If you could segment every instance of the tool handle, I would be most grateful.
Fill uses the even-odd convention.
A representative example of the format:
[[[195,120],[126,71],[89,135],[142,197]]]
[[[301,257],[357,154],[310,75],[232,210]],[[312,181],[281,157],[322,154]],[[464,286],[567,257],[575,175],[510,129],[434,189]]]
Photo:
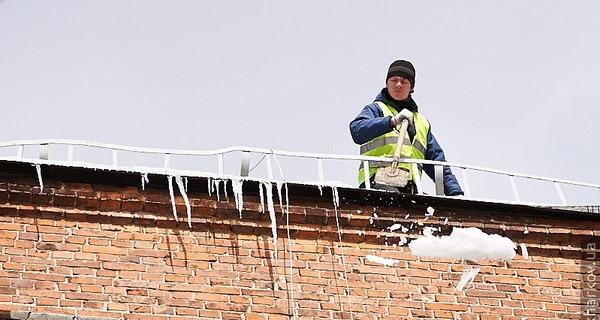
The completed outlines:
[[[407,119],[403,119],[401,123],[401,127],[400,128],[396,147],[393,159],[394,159],[392,166],[395,167],[397,166],[397,162],[400,160],[401,154],[401,150],[404,143],[406,133],[408,126],[409,123]]]

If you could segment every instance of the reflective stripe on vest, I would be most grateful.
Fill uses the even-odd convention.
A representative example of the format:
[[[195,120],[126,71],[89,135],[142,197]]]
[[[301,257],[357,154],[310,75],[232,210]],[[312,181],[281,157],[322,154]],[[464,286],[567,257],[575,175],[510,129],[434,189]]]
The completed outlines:
[[[401,158],[423,159],[426,152],[427,136],[429,129],[429,123],[427,119],[418,113],[413,112],[413,118],[416,131],[412,144],[407,132],[401,151]],[[396,149],[396,144],[398,140],[398,135],[397,130],[392,130],[391,132],[377,137],[372,140],[361,145],[360,149],[361,155],[368,156],[389,157],[393,157]],[[398,111],[378,101],[377,104],[382,111],[384,117],[397,115]],[[411,163],[400,163],[398,166],[409,171],[409,180],[413,180],[414,175]],[[379,166],[389,164],[384,162],[379,163],[370,163],[369,173],[369,177],[373,176]],[[365,179],[364,174],[364,170],[362,163],[359,168],[359,175],[358,179],[359,185],[364,183]],[[418,165],[419,170],[418,175],[420,179],[422,169],[422,165]]]

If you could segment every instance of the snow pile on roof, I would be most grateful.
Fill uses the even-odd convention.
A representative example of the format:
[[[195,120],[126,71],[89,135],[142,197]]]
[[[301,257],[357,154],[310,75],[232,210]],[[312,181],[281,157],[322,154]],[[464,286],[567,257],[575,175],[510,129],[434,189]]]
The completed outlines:
[[[495,234],[489,235],[477,228],[471,227],[469,228],[454,228],[449,236],[435,237],[437,236],[426,236],[412,241],[409,245],[411,252],[418,257],[448,258],[461,259],[465,259],[474,261],[485,260],[512,260],[516,254],[516,245],[508,238]]]

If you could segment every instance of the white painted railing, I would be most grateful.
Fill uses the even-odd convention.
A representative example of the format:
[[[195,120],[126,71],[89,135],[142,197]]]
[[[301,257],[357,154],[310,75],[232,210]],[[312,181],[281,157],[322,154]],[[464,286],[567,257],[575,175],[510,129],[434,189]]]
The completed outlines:
[[[0,142],[0,159],[73,166],[82,165],[93,168],[109,168],[138,171],[142,166],[136,163],[129,165],[121,165],[120,161],[124,154],[136,157],[135,161],[144,162],[143,156],[160,156],[162,165],[152,165],[151,167],[173,170],[182,170],[172,163],[172,157],[188,157],[188,161],[179,162],[192,166],[186,173],[200,175],[208,173],[219,176],[235,176],[250,179],[284,180],[281,158],[298,159],[307,160],[316,164],[317,181],[297,180],[287,182],[312,183],[323,185],[335,182],[325,180],[324,161],[351,162],[355,165],[350,176],[355,177],[356,169],[361,162],[367,168],[369,161],[391,162],[391,159],[353,155],[320,154],[284,151],[263,148],[243,147],[233,147],[207,151],[143,148],[84,141],[56,139],[46,139],[44,140],[28,140]],[[554,204],[565,206],[571,204],[567,200],[563,191],[563,186],[579,187],[597,193],[586,200],[588,205],[596,205],[600,203],[600,185],[524,174],[456,163],[409,159],[402,159],[402,161],[412,163],[414,167],[418,164],[430,164],[434,166],[437,177],[441,177],[442,166],[451,166],[459,178],[466,198],[473,198],[469,177],[474,172],[489,174],[508,178],[514,199],[508,201],[516,203],[529,203],[521,198],[516,179],[541,182],[553,185],[559,202]],[[109,164],[98,161],[99,156],[85,161],[75,160],[77,156],[87,153],[91,149],[111,155]],[[435,195],[443,195],[442,178],[435,180],[434,191]],[[225,171],[226,163],[234,162],[239,171],[233,173]],[[266,172],[260,177],[255,169],[264,162]],[[201,170],[200,167],[212,162],[217,168]],[[250,166],[252,156],[261,157],[254,166]],[[304,166],[293,168],[286,167],[286,169],[305,171]],[[279,173],[279,178],[275,178],[273,161]],[[232,160],[226,157],[236,154],[240,158]],[[424,187],[418,183],[419,193],[423,193]],[[336,184],[351,187],[352,183],[338,183]],[[457,174],[457,168],[463,174]],[[298,166],[291,163],[290,167]],[[76,150],[77,147],[86,150]],[[336,171],[341,169],[336,165]],[[10,156],[11,148],[14,153]]]

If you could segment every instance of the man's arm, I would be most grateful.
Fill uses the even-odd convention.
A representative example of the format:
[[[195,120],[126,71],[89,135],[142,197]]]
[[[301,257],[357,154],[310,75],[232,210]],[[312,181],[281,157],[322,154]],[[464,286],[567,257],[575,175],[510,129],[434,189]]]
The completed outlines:
[[[390,125],[390,121],[391,117],[383,117],[383,114],[378,106],[374,102],[364,107],[358,116],[350,122],[349,127],[353,141],[357,144],[362,144],[368,142],[374,138],[392,131],[392,127]]]

